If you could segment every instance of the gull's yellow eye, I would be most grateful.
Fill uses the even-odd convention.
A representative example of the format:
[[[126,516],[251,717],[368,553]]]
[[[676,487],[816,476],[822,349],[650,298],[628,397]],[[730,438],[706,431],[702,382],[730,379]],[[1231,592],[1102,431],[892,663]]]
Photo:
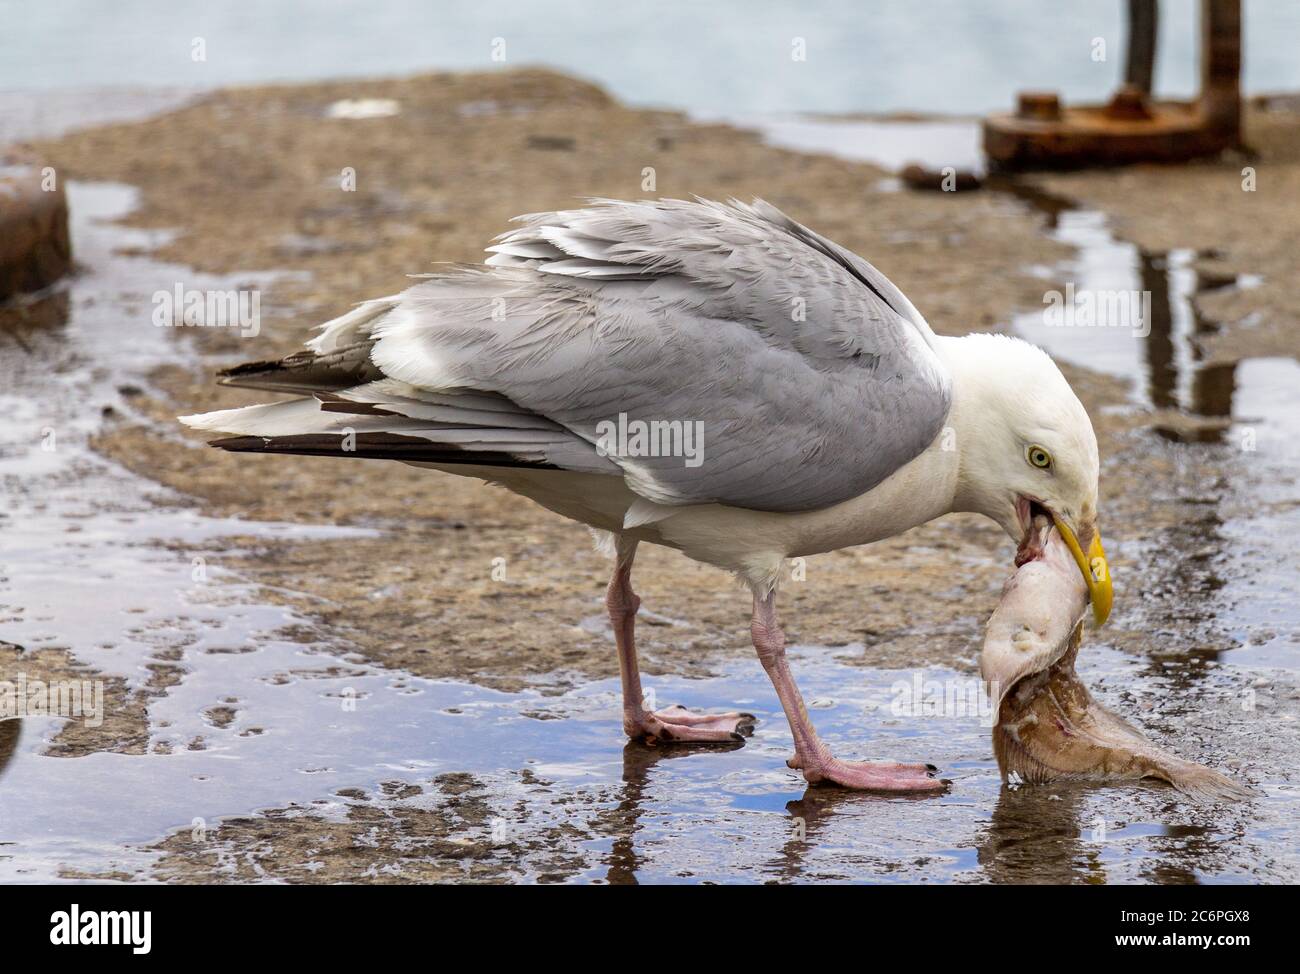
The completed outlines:
[[[1051,467],[1052,463],[1052,458],[1049,452],[1040,446],[1036,445],[1032,445],[1027,448],[1026,457],[1029,463],[1033,466],[1042,469],[1047,469]]]

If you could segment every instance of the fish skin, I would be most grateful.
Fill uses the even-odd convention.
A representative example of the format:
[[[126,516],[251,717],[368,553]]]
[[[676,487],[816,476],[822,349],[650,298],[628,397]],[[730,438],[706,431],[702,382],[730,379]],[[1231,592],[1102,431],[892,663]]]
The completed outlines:
[[[1088,589],[1068,547],[1053,524],[1045,522],[1035,527],[1042,535],[1040,557],[1023,565],[1005,583],[999,603],[989,620],[980,659],[981,676],[987,685],[1000,723],[1001,702],[1009,690],[1025,677],[1045,671],[1067,651],[1069,638],[1087,608]]]
[[[1209,768],[1182,759],[1150,742],[1140,731],[1096,702],[1074,671],[1082,638],[1087,589],[1066,548],[1069,571],[1063,571],[1059,549],[1066,547],[1053,528],[1042,557],[1019,568],[1004,588],[1002,599],[989,622],[979,666],[997,710],[992,732],[994,751],[1004,781],[1014,779],[1029,784],[1069,781],[1115,782],[1154,779],[1164,781],[1189,797],[1212,800],[1238,800],[1254,794],[1248,787]]]

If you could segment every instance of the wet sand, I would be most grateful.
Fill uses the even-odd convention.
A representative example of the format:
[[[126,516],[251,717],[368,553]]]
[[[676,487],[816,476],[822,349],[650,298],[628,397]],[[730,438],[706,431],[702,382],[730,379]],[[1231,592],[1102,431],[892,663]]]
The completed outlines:
[[[1169,441],[1178,411],[1141,408],[1122,379],[1071,365],[1064,369],[1094,418],[1104,459],[1101,510],[1117,576],[1115,625],[1084,645],[1079,669],[1113,708],[1179,743],[1188,758],[1232,769],[1273,790],[1266,811],[1184,812],[1159,788],[1081,790],[1062,801],[999,790],[986,729],[881,714],[893,683],[916,672],[970,677],[981,634],[1013,553],[1011,541],[975,517],[951,517],[880,545],[808,559],[805,580],[785,583],[780,604],[792,643],[829,648],[799,664],[832,743],[883,757],[936,759],[958,786],[931,806],[808,793],[781,762],[789,731],[768,701],[747,635],[748,599],[731,577],[653,548],[638,558],[639,645],[649,684],[702,707],[744,703],[764,717],[759,736],[737,751],[663,754],[621,744],[614,708],[617,669],[600,602],[608,568],[581,528],[476,482],[379,462],[230,456],[203,448],[173,423],[174,415],[255,400],[210,381],[220,364],[283,354],[356,300],[396,290],[433,260],[473,260],[513,214],[568,205],[578,196],[761,196],[873,261],[910,295],[940,333],[1013,329],[1016,313],[1037,308],[1073,250],[1044,231],[1044,213],[1007,193],[898,193],[872,165],[770,148],[754,134],[617,105],[595,87],[544,71],[222,91],[157,119],[85,131],[23,150],[55,163],[65,178],[139,187],[117,258],[176,262],[141,274],[131,321],[159,347],[133,365],[138,380],[95,393],[103,415],[84,429],[97,457],[162,488],[140,502],[139,518],[221,520],[221,532],[159,529],[150,543],[183,567],[198,557],[270,620],[246,648],[157,614],[158,647],[95,734],[68,724],[40,749],[46,755],[227,750],[254,764],[276,740],[275,708],[240,682],[301,686],[308,677],[289,664],[304,651],[326,684],[348,670],[402,715],[393,743],[348,741],[352,773],[302,755],[295,771],[325,776],[268,805],[234,789],[219,801],[191,797],[117,866],[69,855],[61,874],[199,881],[794,879],[985,881],[1184,881],[1206,877],[1296,878],[1296,858],[1273,820],[1293,808],[1298,699],[1294,671],[1235,664],[1241,649],[1262,646],[1294,668],[1294,617],[1241,619],[1222,595],[1261,577],[1233,527],[1258,505],[1260,456]],[[1240,194],[1240,161],[1041,179],[1043,187],[1112,213],[1115,229],[1151,249],[1217,249],[1218,258],[1197,258],[1204,275],[1259,274],[1259,286],[1206,295],[1202,307],[1222,323],[1213,345],[1237,357],[1293,355],[1299,306],[1285,274],[1300,179],[1300,117],[1286,112],[1254,113],[1249,136],[1260,152],[1260,193]],[[152,330],[139,296],[203,274],[262,288],[262,331],[254,338],[214,329]],[[1134,860],[1051,838],[1050,818],[1083,830],[1098,813],[1113,823],[1138,822]],[[22,665],[54,671],[93,663],[52,618],[53,646]],[[396,98],[402,110],[390,118],[325,119],[327,106],[343,98]],[[743,852],[723,836],[758,816],[758,845]],[[463,735],[458,693],[487,709]],[[402,709],[408,693],[433,701],[427,723]],[[375,754],[406,760],[399,778],[377,776]],[[293,742],[311,735],[308,712],[283,720]],[[1295,504],[1285,483],[1268,510],[1280,518]],[[486,712],[516,731],[494,746]],[[212,669],[223,647],[249,670]],[[792,819],[822,835],[790,844]],[[350,775],[368,786],[331,788],[325,778]],[[356,192],[339,189],[343,168],[356,170]],[[493,558],[506,559],[506,580],[492,580]],[[301,535],[292,525],[352,528]],[[642,191],[645,166],[655,168],[655,192]],[[1234,707],[1249,689],[1256,709]]]

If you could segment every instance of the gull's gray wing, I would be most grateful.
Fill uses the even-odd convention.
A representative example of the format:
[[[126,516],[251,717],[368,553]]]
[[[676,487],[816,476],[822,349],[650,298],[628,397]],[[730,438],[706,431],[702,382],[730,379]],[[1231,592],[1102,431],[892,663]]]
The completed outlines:
[[[620,422],[702,423],[701,463],[694,467],[678,456],[610,455],[639,496],[666,505],[714,502],[767,511],[802,511],[826,507],[868,491],[927,447],[942,428],[950,405],[950,377],[934,351],[931,329],[902,294],[876,268],[761,202],[750,205],[666,200],[654,202],[597,201],[583,209],[521,217],[522,226],[501,236],[486,267],[457,267],[434,274],[394,299],[364,330],[371,364],[390,377],[429,391],[474,390],[502,395],[520,408],[547,418],[593,446],[613,445],[601,437]],[[311,346],[327,354],[359,335],[345,328],[323,333]]]

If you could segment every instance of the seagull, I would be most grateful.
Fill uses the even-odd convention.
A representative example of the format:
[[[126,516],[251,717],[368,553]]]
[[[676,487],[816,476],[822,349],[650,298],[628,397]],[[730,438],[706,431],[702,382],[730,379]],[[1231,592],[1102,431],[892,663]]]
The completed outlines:
[[[225,370],[222,383],[294,395],[294,399],[179,418],[192,428],[229,434],[211,444],[227,451],[387,459],[484,480],[592,528],[614,558],[605,599],[619,658],[625,733],[652,742],[732,742],[753,731],[754,715],[645,709],[633,630],[640,600],[631,586],[634,557],[640,543],[661,545],[735,574],[752,592],[751,640],[790,724],[795,753],[787,763],[809,781],[872,791],[937,792],[947,787],[931,764],[852,761],[835,757],[817,734],[788,663],[776,606],[778,583],[790,560],[890,538],[953,511],[991,517],[1017,544],[1017,566],[1044,556],[1035,517],[1054,521],[1086,583],[1098,625],[1110,610],[1111,584],[1097,523],[1098,448],[1088,414],[1048,355],[1021,340],[1000,335],[937,336],[908,299],[876,267],[763,202],[592,199],[577,209],[520,216],[489,248],[485,264],[444,264],[399,294],[367,301],[321,327],[303,352]]]

